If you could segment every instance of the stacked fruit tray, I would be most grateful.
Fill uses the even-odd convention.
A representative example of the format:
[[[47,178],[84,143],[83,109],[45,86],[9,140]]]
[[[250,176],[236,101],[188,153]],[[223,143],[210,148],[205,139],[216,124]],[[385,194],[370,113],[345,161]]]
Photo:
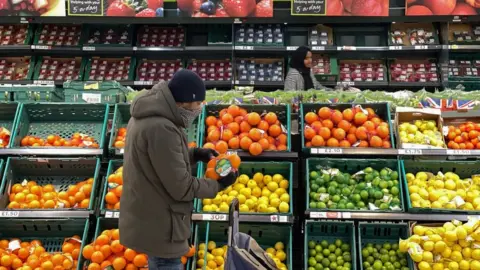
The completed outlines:
[[[78,25],[62,25],[46,24],[38,27],[35,33],[34,40],[35,45],[60,46],[79,46],[82,29],[82,27]]]
[[[27,80],[31,78],[33,71],[34,62],[34,58],[29,56],[23,57],[8,57],[0,58],[0,80]]]
[[[138,64],[137,68],[136,77],[136,81],[147,81],[151,82],[168,81],[173,77],[174,73],[178,71],[182,66],[182,62],[180,59],[174,60],[159,60],[141,59]]]

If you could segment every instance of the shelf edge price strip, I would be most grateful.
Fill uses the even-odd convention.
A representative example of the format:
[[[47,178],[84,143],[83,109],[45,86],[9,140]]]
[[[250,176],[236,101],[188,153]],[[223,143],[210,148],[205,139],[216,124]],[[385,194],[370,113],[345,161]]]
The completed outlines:
[[[105,218],[116,218],[118,219],[120,215],[120,212],[118,211],[115,212],[111,211],[106,211],[105,214]]]
[[[202,214],[202,220],[211,221],[227,221],[228,219],[226,214]]]
[[[310,218],[330,219],[339,219],[343,218],[346,219],[350,219],[351,217],[351,213],[349,212],[310,212]]]
[[[0,217],[13,218],[18,217],[20,216],[20,212],[18,211],[0,211]]]
[[[271,215],[270,218],[270,222],[275,222],[284,223],[288,222],[288,218],[287,216],[279,215]]]
[[[398,154],[403,155],[422,155],[423,153],[424,152],[420,149],[399,149],[398,152]]]
[[[456,150],[446,150],[447,155],[472,155],[472,151],[470,150],[458,149],[454,149]]]
[[[311,154],[343,154],[343,149],[339,148],[312,148],[311,150]]]

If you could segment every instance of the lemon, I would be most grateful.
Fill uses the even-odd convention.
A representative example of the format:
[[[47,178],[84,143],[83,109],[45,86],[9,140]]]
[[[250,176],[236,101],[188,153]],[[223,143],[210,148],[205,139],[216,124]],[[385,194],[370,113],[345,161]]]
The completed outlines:
[[[213,204],[220,205],[221,202],[223,201],[221,195],[217,194],[216,196],[212,201]]]
[[[410,186],[409,185],[409,190],[410,194],[414,193],[418,193],[418,192],[420,188],[418,186],[414,185]]]
[[[236,183],[235,185],[234,183],[233,189],[238,192],[242,189],[245,188],[245,185],[240,183]]]
[[[422,208],[431,208],[431,204],[430,201],[421,201],[420,204]]]
[[[429,270],[431,269],[430,264],[424,261],[423,261],[418,264],[418,268],[421,270]]]
[[[208,205],[212,204],[212,200],[210,199],[203,199],[202,203],[204,204],[202,205]]]
[[[279,188],[275,190],[275,194],[279,195],[280,197],[281,195],[286,193],[286,190],[285,189],[280,187],[281,188]]]
[[[274,213],[278,212],[277,208],[270,206],[267,208],[267,213]]]
[[[273,255],[277,254],[276,253],[276,250],[274,248],[270,247],[265,250],[265,251],[270,254]]]
[[[466,229],[462,226],[460,226],[456,228],[456,231],[457,239],[462,240],[463,240],[467,238],[467,233]]]
[[[279,186],[284,189],[287,189],[289,185],[289,181],[284,179],[280,181]]]
[[[257,185],[257,187],[252,188],[252,192],[251,192],[254,197],[258,197],[262,196],[262,192],[261,187],[260,189]]]
[[[414,180],[415,178],[415,176],[411,173],[407,173],[406,176],[407,181],[409,182]]]
[[[284,250],[284,243],[282,242],[277,242],[274,246],[275,249],[278,250]]]
[[[279,259],[282,262],[286,260],[286,253],[282,250],[278,250],[275,255],[275,257]]]
[[[432,268],[432,270],[442,270],[444,269],[444,265],[441,263],[435,263]]]
[[[264,196],[268,198],[269,197],[271,193],[270,190],[269,190],[266,188],[265,187],[262,191],[262,196]]]
[[[424,199],[428,199],[429,198],[429,194],[427,190],[423,188],[420,189],[418,194]]]
[[[452,254],[452,251],[448,246],[441,254],[443,258],[450,258],[451,254]]]
[[[249,212],[250,209],[249,208],[246,204],[241,204],[239,207],[240,212]]]
[[[278,187],[278,183],[271,181],[273,182],[269,182],[267,185],[268,190],[272,192],[274,192],[277,188],[278,190],[279,185]]]
[[[249,182],[249,177],[245,174],[241,174],[243,175],[240,175],[237,179],[238,182],[242,184],[247,184],[248,180]],[[255,181],[255,176],[254,179]]]
[[[227,201],[226,200],[227,205],[230,205],[233,200],[235,197],[236,196],[230,196],[232,195],[228,196]]]
[[[217,256],[222,256],[224,255],[224,251],[223,248],[217,248],[213,250],[212,251],[212,255]]]
[[[425,235],[426,230],[427,230],[424,226],[418,225],[414,227],[413,231],[415,235],[421,236]]]
[[[422,253],[413,253],[412,252],[411,257],[414,262],[421,262],[423,258]]]
[[[410,195],[410,197],[412,202],[419,201],[421,200],[421,196],[417,193],[414,193]]]
[[[276,208],[280,205],[281,201],[279,198],[275,198],[271,200],[270,201],[270,206],[276,207]]]
[[[247,198],[242,194],[239,194],[237,197],[238,200],[240,204],[244,204]]]
[[[422,241],[421,237],[417,235],[413,235],[409,238],[410,242],[418,243],[421,243]]]
[[[203,249],[204,251],[206,247],[205,243],[201,243],[198,248],[198,249],[203,251]]]
[[[227,203],[222,203],[219,208],[219,211],[222,212],[228,212],[229,210],[229,205],[225,204]]]
[[[439,241],[434,244],[434,248],[435,252],[440,253],[441,253],[445,250],[447,246],[445,242],[441,241]]]
[[[246,204],[249,209],[253,209],[255,206],[255,202],[253,200],[249,199],[248,198],[245,202],[245,206]]]
[[[236,196],[240,193],[237,192],[239,191],[233,190],[227,193],[229,194],[227,195],[235,197]]]
[[[203,250],[199,250],[197,254],[197,255],[199,258],[203,258],[205,254],[205,251]]]
[[[475,209],[473,205],[471,204],[473,203],[467,202],[463,205],[463,209],[467,210],[471,211],[469,210],[473,210]]]
[[[453,251],[452,252],[452,253],[450,257],[450,259],[456,262],[460,262],[463,258],[461,253],[460,252],[460,251],[455,250]]]
[[[454,244],[452,247],[453,252],[454,251],[458,251],[461,252],[463,248],[458,244]]]
[[[449,180],[445,181],[445,188],[449,190],[454,190],[456,187],[456,183],[452,180]]]
[[[468,259],[470,259],[472,256],[472,249],[468,247],[465,247],[462,251],[463,258]]]
[[[262,173],[258,172],[256,173],[255,173],[252,179],[256,182],[258,183],[263,181],[264,179],[264,175]],[[248,179],[248,176],[247,177]]]
[[[423,260],[424,261],[429,263],[433,263],[433,256],[432,252],[428,251],[424,251],[422,256]]]
[[[470,269],[480,269],[480,262],[476,260],[472,261],[470,263]]]
[[[423,244],[423,249],[427,251],[431,251],[434,250],[435,243],[432,241],[425,241]]]
[[[204,265],[204,259],[200,259],[198,260],[197,261],[197,266],[199,267],[203,267]]]
[[[415,177],[415,178],[421,180],[421,181],[425,181],[429,178],[428,177],[427,173],[423,172],[418,172]]]
[[[280,174],[275,174],[272,179],[273,181],[279,184],[283,179],[284,181],[284,177]]]
[[[474,249],[472,252],[471,257],[476,260],[480,260],[480,249]]]
[[[435,180],[434,183],[434,187],[437,189],[443,189],[444,187],[444,182],[441,180]]]
[[[279,198],[279,197],[276,193],[271,193],[273,194],[270,194],[269,199],[271,202],[272,199]]]
[[[417,208],[421,207],[421,202],[419,201],[412,201],[412,207]]]
[[[400,239],[399,246],[399,248],[400,252],[404,252],[403,253],[407,252],[409,248],[408,245],[408,241],[406,240]]]
[[[280,197],[280,200],[284,202],[288,202],[287,203],[290,201],[290,197],[289,194],[285,193],[286,194],[282,194]]]
[[[470,268],[470,264],[469,262],[465,260],[461,260],[459,264],[459,266],[460,270],[469,270]]]
[[[249,180],[247,183],[247,187],[251,189],[255,188],[256,186],[257,188],[257,183],[253,180]]]
[[[204,205],[202,209],[204,213],[205,212],[212,212],[212,208],[211,205]]]
[[[458,270],[459,268],[459,266],[457,262],[453,261],[448,264],[448,268],[451,270]]]
[[[436,201],[432,203],[431,206],[433,208],[442,208],[442,203],[441,203],[437,201]]]
[[[458,240],[458,244],[463,248],[465,248],[469,246],[470,246],[469,242],[468,242],[465,240]]]
[[[272,181],[273,181],[271,176],[269,175],[265,175],[262,180],[262,182],[266,185]]]
[[[281,202],[278,208],[280,213],[288,213],[289,211],[289,204],[285,202]]]
[[[213,269],[215,269],[217,267],[217,263],[212,259],[212,260],[207,261],[207,266]]]
[[[216,248],[216,243],[213,241],[209,241],[207,245],[208,252],[209,251],[211,251]],[[207,255],[207,261],[208,259],[208,253]]]
[[[457,235],[455,231],[446,231],[445,234],[445,239],[450,242],[454,242],[458,240]]]
[[[215,261],[217,265],[223,265],[224,263],[224,258],[221,256],[215,256],[214,262]]]
[[[244,188],[242,189],[241,189],[239,193],[243,195],[247,198],[250,198],[251,194],[251,189],[249,188]]]

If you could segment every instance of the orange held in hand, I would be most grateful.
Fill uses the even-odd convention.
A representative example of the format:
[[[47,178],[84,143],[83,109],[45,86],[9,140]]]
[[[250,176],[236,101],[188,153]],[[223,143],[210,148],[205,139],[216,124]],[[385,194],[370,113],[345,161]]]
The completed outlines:
[[[236,105],[232,105],[227,108],[220,111],[218,118],[212,115],[206,117],[205,143],[202,147],[214,149],[221,153],[226,153],[227,149],[242,149],[249,152],[253,155],[258,155],[265,151],[283,151],[287,150],[287,142],[285,133],[285,129],[278,119],[278,115],[273,112],[268,112],[260,114],[256,112],[247,113],[246,110]],[[309,115],[309,121],[314,122],[319,118],[315,112]],[[258,144],[251,146],[253,142],[258,142]]]
[[[207,163],[207,168],[205,172],[205,178],[216,180],[220,179],[221,177],[226,176],[229,172],[233,170],[235,171],[239,168],[241,161],[240,157],[236,154],[232,154],[226,155],[221,153],[219,156],[212,159]]]

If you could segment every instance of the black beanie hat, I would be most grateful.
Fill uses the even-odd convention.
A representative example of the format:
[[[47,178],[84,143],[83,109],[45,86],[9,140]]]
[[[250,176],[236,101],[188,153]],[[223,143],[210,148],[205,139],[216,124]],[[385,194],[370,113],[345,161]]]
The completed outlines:
[[[175,73],[173,77],[168,84],[168,86],[176,102],[186,103],[198,101],[205,101],[206,91],[205,85],[202,79],[194,72],[190,70],[186,69],[182,69]]]

